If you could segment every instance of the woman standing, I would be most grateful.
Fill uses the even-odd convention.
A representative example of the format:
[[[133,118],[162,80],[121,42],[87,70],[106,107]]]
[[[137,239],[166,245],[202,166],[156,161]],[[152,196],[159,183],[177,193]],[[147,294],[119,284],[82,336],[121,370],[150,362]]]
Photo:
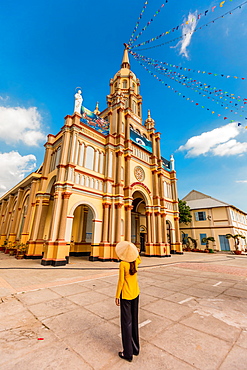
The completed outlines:
[[[141,261],[138,250],[134,244],[126,241],[122,241],[116,245],[116,253],[120,260],[121,260],[119,268],[119,277],[115,301],[116,305],[120,306],[121,318],[121,330],[122,336],[123,352],[119,352],[119,357],[128,361],[131,362],[134,355],[138,356],[140,347],[139,346],[138,319],[138,312],[139,294],[140,292],[137,277],[137,269]]]

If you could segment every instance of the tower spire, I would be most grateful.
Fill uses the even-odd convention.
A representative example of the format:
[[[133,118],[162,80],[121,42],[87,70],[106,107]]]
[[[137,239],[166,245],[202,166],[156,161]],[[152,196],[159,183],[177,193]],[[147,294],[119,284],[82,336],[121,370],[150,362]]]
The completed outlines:
[[[129,46],[128,44],[124,43],[125,50],[124,51],[121,67],[122,68],[126,68],[130,69],[130,65],[128,52]]]

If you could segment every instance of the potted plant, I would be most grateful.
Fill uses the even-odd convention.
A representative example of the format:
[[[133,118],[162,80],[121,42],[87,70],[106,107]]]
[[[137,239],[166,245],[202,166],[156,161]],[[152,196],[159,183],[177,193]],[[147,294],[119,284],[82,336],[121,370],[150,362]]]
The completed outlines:
[[[242,252],[239,248],[240,240],[239,240],[240,238],[245,239],[245,236],[244,236],[240,234],[236,234],[234,235],[230,234],[226,234],[226,238],[228,239],[233,238],[234,240],[234,245],[235,249],[234,253],[237,254],[241,254]]]
[[[206,243],[206,247],[204,251],[207,253],[208,253],[210,252],[209,247],[209,241],[215,242],[215,241],[214,237],[205,237],[203,238],[202,238],[201,242],[204,243]]]
[[[9,251],[9,255],[12,256],[16,255],[17,251],[17,246],[14,245],[10,247]]]
[[[17,251],[16,258],[19,259],[23,259],[26,251],[27,251],[27,245],[23,243],[19,244],[17,247]]]
[[[9,254],[9,252],[12,247],[12,242],[6,241],[5,250],[4,254],[5,252],[5,254]]]

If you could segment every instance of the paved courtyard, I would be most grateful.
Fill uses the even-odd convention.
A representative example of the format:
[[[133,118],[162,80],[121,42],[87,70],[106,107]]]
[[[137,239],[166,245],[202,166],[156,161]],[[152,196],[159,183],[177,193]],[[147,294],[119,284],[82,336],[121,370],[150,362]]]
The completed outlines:
[[[113,304],[118,275],[118,263],[89,262],[82,258],[72,258],[67,266],[59,268],[41,266],[40,261],[30,260],[17,260],[0,252],[0,368],[4,370],[64,369],[68,370],[87,369],[168,369],[181,370],[188,369],[247,370],[247,256],[191,253],[188,252],[181,256],[176,255],[163,259],[142,257],[142,267],[139,271],[139,280],[141,289],[140,304],[140,322],[141,354],[130,363],[120,359],[117,354],[122,348],[121,344],[119,320],[119,308]]]

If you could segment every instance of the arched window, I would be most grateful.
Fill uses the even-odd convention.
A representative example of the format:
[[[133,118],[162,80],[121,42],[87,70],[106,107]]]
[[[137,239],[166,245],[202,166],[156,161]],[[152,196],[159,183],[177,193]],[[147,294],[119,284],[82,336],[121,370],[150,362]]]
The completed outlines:
[[[80,147],[79,156],[78,154],[79,159],[78,160],[78,164],[79,166],[83,166],[84,150],[84,143],[81,143]]]
[[[100,154],[100,158],[99,171],[102,175],[103,172],[104,164],[104,155],[102,151]]]
[[[99,152],[97,149],[95,152],[95,164],[94,171],[98,172],[99,162]]]
[[[133,100],[132,105],[132,109],[135,115],[136,113],[137,115],[137,104],[135,100]]]
[[[127,87],[127,80],[123,80],[123,81],[122,85],[125,90]]]
[[[113,169],[113,153],[112,150],[109,154],[109,173],[108,171],[109,177],[112,177]]]
[[[93,170],[94,158],[94,148],[90,146],[88,146],[86,150],[86,160],[85,167],[91,170]]]
[[[140,130],[138,129],[134,130],[136,131],[136,133],[140,135]]]
[[[135,83],[133,81],[132,86],[134,89],[135,87]]]
[[[114,88],[117,89],[117,81],[114,85]]]

